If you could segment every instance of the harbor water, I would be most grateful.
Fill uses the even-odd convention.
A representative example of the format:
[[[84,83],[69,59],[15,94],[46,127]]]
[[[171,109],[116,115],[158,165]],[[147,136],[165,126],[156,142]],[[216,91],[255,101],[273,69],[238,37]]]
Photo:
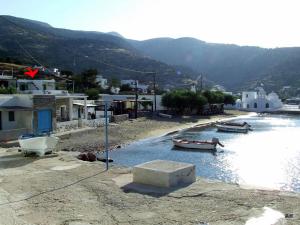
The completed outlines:
[[[258,115],[254,114],[233,120],[237,122],[245,121],[251,124],[253,130],[247,134],[239,133],[227,133],[217,132],[216,127],[210,127],[205,129],[193,128],[180,132],[180,135],[195,140],[210,140],[214,137],[218,137],[225,146],[224,148],[217,147],[217,152],[188,150],[173,147],[172,135],[149,139],[137,142],[127,146],[119,150],[110,153],[110,157],[113,158],[115,163],[128,166],[132,166],[149,161],[158,159],[169,160],[191,163],[196,165],[197,176],[201,176],[210,179],[259,187],[300,192],[300,117],[284,115]]]

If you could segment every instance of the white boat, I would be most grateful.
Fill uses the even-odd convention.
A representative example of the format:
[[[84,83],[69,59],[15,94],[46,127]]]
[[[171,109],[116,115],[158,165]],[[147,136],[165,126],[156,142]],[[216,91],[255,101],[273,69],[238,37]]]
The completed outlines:
[[[212,141],[204,141],[181,139],[173,138],[173,144],[178,147],[185,148],[193,149],[210,150],[215,150],[217,145],[218,144],[223,147],[225,146],[221,144],[217,138],[213,138]]]
[[[227,122],[224,122],[216,124],[218,131],[229,132],[247,133],[250,129],[251,131],[251,124],[250,126],[247,122],[239,123]]]
[[[32,153],[36,153],[38,156],[42,156],[46,154],[44,153],[51,152],[55,149],[55,148],[59,140],[60,139],[52,135],[46,136],[41,136],[25,135],[21,135],[18,140],[21,148],[21,151],[25,154]]]

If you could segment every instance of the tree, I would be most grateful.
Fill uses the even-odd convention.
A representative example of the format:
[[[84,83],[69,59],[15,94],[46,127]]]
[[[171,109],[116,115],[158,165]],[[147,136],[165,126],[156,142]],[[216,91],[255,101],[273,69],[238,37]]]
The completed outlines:
[[[209,104],[224,103],[224,94],[222,92],[218,91],[211,91],[207,90],[202,92],[203,96],[205,96]]]
[[[93,88],[86,90],[85,94],[88,95],[88,99],[91,100],[97,100],[99,97],[99,93],[100,93],[98,89],[94,88]]]
[[[2,86],[0,88],[0,94],[16,94],[17,93],[16,88],[12,87],[8,87],[6,88]]]
[[[110,83],[110,87],[120,87],[121,85],[121,83],[119,79],[113,77],[112,79],[111,77]]]
[[[80,92],[84,92],[86,89],[97,88],[98,88],[98,84],[96,82],[96,76],[98,73],[96,69],[89,69],[84,71],[79,75],[74,76],[75,86],[76,91]]]
[[[225,94],[224,97],[224,104],[229,104],[234,105],[236,100],[234,96],[229,94]]]
[[[195,93],[190,91],[184,90],[177,90],[167,93],[165,93],[162,98],[162,104],[169,109],[178,113],[179,114],[183,114],[184,112],[193,113],[194,110],[200,111],[207,102],[207,99],[199,93]]]
[[[123,84],[120,89],[120,91],[124,92],[125,91],[132,91],[132,89],[129,84]]]

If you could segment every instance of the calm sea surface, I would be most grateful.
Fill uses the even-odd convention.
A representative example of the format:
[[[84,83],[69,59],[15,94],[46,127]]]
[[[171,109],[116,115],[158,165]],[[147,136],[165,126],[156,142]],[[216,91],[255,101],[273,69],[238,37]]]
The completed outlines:
[[[213,137],[218,137],[225,146],[224,148],[218,147],[215,155],[210,152],[188,151],[173,147],[172,136],[167,136],[149,139],[135,143],[109,154],[113,158],[115,163],[128,166],[132,166],[149,161],[159,159],[179,161],[195,164],[197,171],[197,175],[207,178],[242,184],[293,191],[300,191],[300,117],[281,115],[252,115],[234,120],[236,121],[245,121],[252,125],[253,131],[247,134],[227,133],[216,132],[216,128],[208,128],[202,131],[196,128],[182,132],[181,135],[194,139],[209,140]]]

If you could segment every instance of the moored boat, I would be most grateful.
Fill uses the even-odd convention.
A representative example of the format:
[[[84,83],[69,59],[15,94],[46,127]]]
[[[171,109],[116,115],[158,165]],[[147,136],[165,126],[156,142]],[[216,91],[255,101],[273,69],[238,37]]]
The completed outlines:
[[[193,149],[210,150],[215,150],[217,145],[218,144],[223,147],[225,146],[220,143],[218,138],[214,138],[210,141],[206,141],[192,140],[183,139],[173,138],[173,144],[177,147]]]
[[[229,132],[246,133],[250,130],[252,130],[250,125],[246,122],[241,123],[227,122],[224,122],[216,124],[218,131]]]
[[[59,138],[56,137],[52,135],[43,136],[25,135],[21,135],[18,140],[21,148],[21,150],[24,154],[31,153],[35,153],[39,156],[43,156],[44,154],[48,152],[52,152],[55,148],[58,142]]]

